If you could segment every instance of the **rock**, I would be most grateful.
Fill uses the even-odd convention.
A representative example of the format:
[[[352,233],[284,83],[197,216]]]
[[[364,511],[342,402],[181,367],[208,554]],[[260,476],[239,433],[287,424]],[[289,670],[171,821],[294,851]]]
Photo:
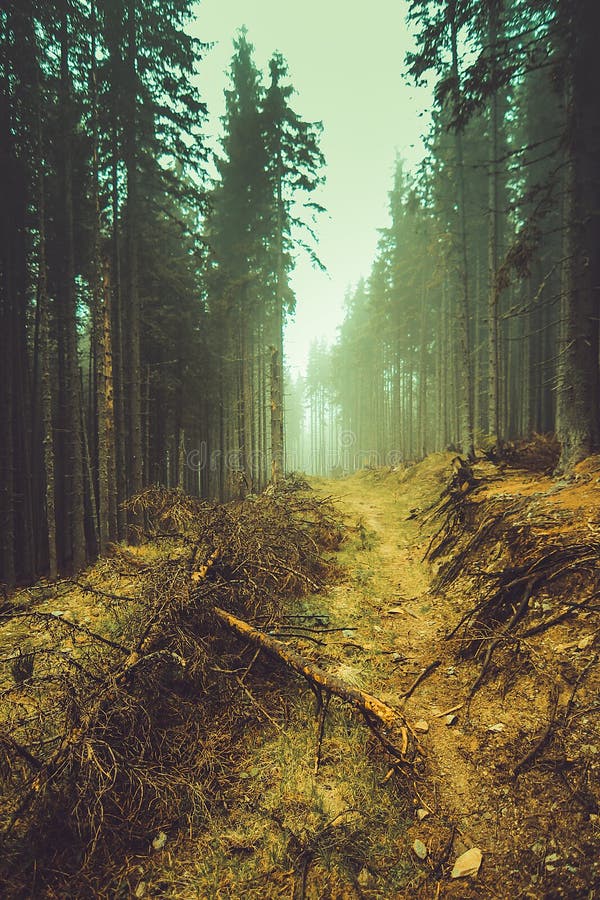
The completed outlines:
[[[419,719],[414,725],[414,731],[421,733],[427,733],[429,730],[429,723],[423,719]]]
[[[416,813],[417,817],[420,821],[424,820],[426,817],[430,815],[430,811],[422,807],[417,809]]]
[[[427,848],[424,843],[420,839],[416,839],[413,844],[413,850],[417,857],[422,860],[426,859],[428,852]]]
[[[579,650],[585,650],[593,644],[595,638],[595,634],[590,634],[585,636],[578,641],[577,648]]]
[[[457,857],[451,873],[451,878],[455,879],[461,877],[476,876],[481,865],[482,859],[482,851],[478,848],[474,847]]]

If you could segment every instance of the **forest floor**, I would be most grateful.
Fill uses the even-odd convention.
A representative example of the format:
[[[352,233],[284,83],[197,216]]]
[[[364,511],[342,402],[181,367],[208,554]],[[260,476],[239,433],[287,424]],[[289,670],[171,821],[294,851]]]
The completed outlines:
[[[347,538],[335,555],[342,576],[325,591],[304,600],[301,609],[332,631],[320,634],[317,648],[298,637],[294,644],[329,670],[402,711],[417,731],[424,749],[424,762],[411,786],[391,771],[363,725],[352,723],[336,704],[326,722],[318,776],[313,771],[315,739],[310,691],[294,700],[283,734],[263,736],[255,746],[244,804],[231,810],[238,828],[219,832],[220,863],[215,866],[215,839],[207,836],[202,865],[185,863],[188,878],[181,881],[182,860],[174,867],[182,897],[281,896],[314,900],[357,898],[493,898],[497,900],[599,897],[600,888],[599,768],[600,758],[598,643],[600,616],[592,601],[597,594],[599,556],[595,536],[600,530],[600,460],[589,460],[571,481],[558,482],[548,475],[481,462],[474,469],[473,503],[481,516],[451,540],[437,563],[424,559],[442,524],[431,512],[451,477],[451,454],[437,454],[412,468],[367,470],[342,479],[310,479],[318,496],[331,497],[344,518]],[[481,605],[498,573],[535,571],[557,552],[556,533],[564,544],[590,550],[571,567],[568,551],[536,586],[524,623],[540,633],[520,638],[509,634],[504,613],[493,625],[474,619],[448,640],[458,623]],[[259,849],[274,815],[288,831],[298,830],[296,846],[306,851],[307,866],[299,888],[296,869],[283,867],[276,837],[271,835],[271,858],[265,881],[265,856]],[[476,876],[450,877],[456,859],[472,847],[482,851],[482,865]],[[476,691],[470,696],[488,646],[498,633],[504,634]],[[469,640],[464,631],[482,636],[476,653],[460,653]],[[452,583],[439,588],[440,575],[449,564],[457,567]],[[466,548],[459,546],[469,531],[485,539]],[[426,675],[406,700],[403,695],[425,671]],[[565,602],[586,601],[573,612]],[[201,869],[204,888],[193,888]],[[242,868],[231,858],[246,854]]]
[[[317,665],[401,711],[418,736],[422,751],[410,773],[389,759],[363,721],[333,696],[319,737],[314,695],[304,682],[244,651],[238,646],[215,644],[222,657],[210,665],[233,683],[227,715],[200,722],[196,738],[205,743],[203,770],[209,770],[212,798],[181,828],[175,811],[147,836],[146,848],[116,863],[109,889],[96,896],[196,898],[292,898],[298,900],[489,898],[500,900],[600,897],[600,754],[598,644],[600,629],[600,458],[581,463],[572,479],[559,481],[543,473],[481,460],[470,471],[454,465],[451,454],[437,454],[412,467],[363,471],[343,479],[310,479],[317,498],[330,498],[343,519],[343,542],[328,554],[334,572],[321,589],[289,601],[272,632]],[[103,597],[73,589],[57,604],[51,588],[37,587],[39,613],[76,620],[81,630],[64,635],[62,652],[77,654],[107,617]],[[135,559],[160,574],[164,548],[141,547],[128,549],[129,569],[102,560],[86,577],[107,596],[139,593]],[[477,874],[452,878],[455,860],[472,848],[482,852]],[[24,626],[18,618],[0,629],[0,652],[9,653]],[[170,566],[182,549],[167,541]],[[121,641],[120,625],[103,631]],[[39,620],[40,641],[47,636],[47,621]],[[257,520],[250,507],[247,527]],[[217,681],[208,691],[224,693]],[[200,751],[190,742],[189,758]]]
[[[435,456],[399,474],[389,470],[365,471],[339,482],[312,480],[316,491],[336,494],[350,526],[360,529],[363,547],[345,549],[347,579],[328,593],[334,620],[355,626],[356,651],[350,664],[361,684],[393,705],[400,705],[408,719],[422,729],[427,771],[415,788],[421,809],[406,833],[406,846],[420,839],[429,853],[422,865],[430,880],[414,896],[507,898],[594,897],[600,896],[600,855],[599,802],[600,752],[598,657],[599,620],[597,598],[600,467],[597,458],[580,465],[573,480],[558,482],[547,475],[480,462],[474,469],[473,504],[481,507],[478,532],[497,515],[501,529],[491,529],[469,558],[466,553],[451,583],[439,589],[438,566],[423,560],[439,522],[423,514],[448,478],[448,457]],[[530,603],[528,626],[549,625],[537,634],[510,641],[471,698],[486,640],[476,656],[459,652],[466,639],[454,631],[457,624],[485,595],[480,579],[519,564],[526,573],[556,551],[556,535],[570,534],[566,544],[586,547],[595,570],[587,581],[579,568],[570,570],[573,577],[552,592],[541,586],[539,599]],[[448,874],[457,855],[477,846],[484,860],[477,878],[448,879]],[[569,614],[559,621],[565,600],[581,601],[588,597],[576,622]],[[404,702],[400,699],[418,675],[435,666]],[[448,549],[449,562],[456,563],[458,548]]]

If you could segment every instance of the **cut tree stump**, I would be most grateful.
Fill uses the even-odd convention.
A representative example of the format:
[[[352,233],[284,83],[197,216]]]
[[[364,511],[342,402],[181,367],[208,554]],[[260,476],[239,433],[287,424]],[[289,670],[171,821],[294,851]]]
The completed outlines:
[[[222,609],[214,606],[213,611],[217,619],[228,629],[244,640],[260,648],[272,657],[277,659],[307,680],[313,689],[335,695],[351,705],[361,713],[372,732],[390,754],[398,760],[403,762],[412,763],[417,755],[424,752],[413,729],[401,713],[377,698],[329,673],[279,640],[268,635]]]

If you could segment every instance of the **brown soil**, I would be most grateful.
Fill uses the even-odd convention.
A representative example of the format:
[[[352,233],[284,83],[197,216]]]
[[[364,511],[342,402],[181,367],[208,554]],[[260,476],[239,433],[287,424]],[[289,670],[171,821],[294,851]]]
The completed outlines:
[[[420,512],[440,494],[440,485],[448,478],[450,457],[436,456],[405,472],[381,471],[363,472],[341,481],[314,480],[316,491],[337,496],[349,527],[359,531],[364,548],[347,555],[348,579],[330,592],[330,605],[337,619],[355,627],[352,672],[362,685],[403,710],[413,723],[423,720],[427,772],[417,785],[417,795],[428,816],[415,822],[406,835],[407,847],[417,838],[427,846],[431,861],[422,863],[427,880],[405,896],[469,898],[499,898],[596,897],[600,884],[598,794],[600,747],[597,656],[598,612],[592,608],[518,645],[516,653],[500,652],[488,676],[469,703],[468,696],[481,660],[460,658],[460,639],[445,640],[462,615],[479,600],[475,580],[462,570],[443,595],[434,590],[436,568],[422,560],[435,524]],[[472,498],[484,513],[489,505],[527,498],[523,519],[534,511],[539,546],[557,534],[596,534],[600,505],[598,460],[580,465],[573,482],[559,482],[531,472],[505,471],[483,461],[474,470],[479,484]],[[477,878],[450,879],[449,871],[456,856],[473,846],[482,849],[483,863]],[[545,733],[548,725],[570,701],[568,726],[552,729],[547,742],[526,770],[514,776],[514,768]],[[485,569],[493,556],[502,559],[508,548],[487,542],[469,562]],[[440,663],[404,703],[401,698],[419,673],[436,660]],[[448,861],[437,873],[430,872],[444,850]],[[540,605],[559,603],[560,597],[543,594]]]

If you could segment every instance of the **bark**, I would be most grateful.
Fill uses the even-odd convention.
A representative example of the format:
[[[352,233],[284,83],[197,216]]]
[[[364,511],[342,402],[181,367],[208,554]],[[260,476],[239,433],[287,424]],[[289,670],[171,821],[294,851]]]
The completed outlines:
[[[136,0],[129,0],[127,8],[127,70],[129,82],[128,87],[128,120],[125,126],[125,161],[127,177],[127,261],[128,283],[128,309],[126,341],[129,379],[128,388],[129,448],[129,492],[134,495],[141,491],[143,482],[141,402],[140,312],[138,243],[139,213],[139,195],[137,149],[137,49]],[[131,523],[134,527],[131,532],[131,539],[136,540],[135,526],[142,524],[134,517]]]
[[[459,274],[461,289],[461,295],[458,307],[457,326],[462,372],[460,391],[461,440],[463,451],[471,460],[474,456],[473,395],[470,338],[469,331],[470,305],[467,242],[466,197],[465,182],[463,136],[461,129],[458,125],[455,129],[455,150],[457,201],[459,220]],[[452,70],[455,87],[454,91],[455,108],[457,112],[460,104],[460,76],[458,58],[458,35],[456,17],[456,2],[450,2],[449,6]]]
[[[293,650],[286,644],[264,633],[222,609],[214,607],[213,612],[219,621],[239,637],[264,651],[287,666],[306,679],[317,692],[324,691],[339,697],[348,703],[361,713],[378,738],[395,757],[404,761],[412,761],[420,749],[414,732],[402,714],[375,697],[335,676],[330,674],[310,660]]]
[[[50,345],[49,316],[49,301],[47,287],[46,234],[44,168],[42,155],[41,104],[40,88],[38,82],[37,136],[38,148],[38,223],[39,229],[38,288],[39,339],[41,398],[42,442],[45,479],[45,500],[44,507],[45,531],[48,549],[48,574],[51,579],[56,579],[58,572],[57,557],[55,495],[55,467],[52,413],[52,357]]]
[[[429,303],[428,290],[423,288],[420,328],[420,340],[419,369],[418,414],[417,418],[418,424],[418,458],[425,458],[428,452],[427,441],[427,389],[428,367],[428,354],[426,349],[427,337],[428,301]]]
[[[92,307],[94,354],[94,376],[92,380],[95,394],[96,468],[98,549],[101,554],[105,552],[110,535],[109,494],[109,475],[107,425],[106,349],[105,344],[106,331],[103,305],[104,301],[104,290],[100,244],[99,162],[98,155],[98,99],[96,61],[96,3],[92,1],[91,50],[92,142],[92,186],[94,210],[93,215],[92,264]]]
[[[559,347],[557,430],[562,446],[560,471],[570,471],[577,462],[597,449],[599,432],[598,409],[598,331],[600,208],[600,192],[597,160],[600,149],[600,110],[597,100],[597,84],[600,77],[600,66],[594,27],[597,11],[595,0],[562,0],[559,7],[565,34],[567,133],[566,137],[564,227],[564,258],[561,297],[561,329]]]
[[[111,311],[110,325],[114,339],[112,343],[112,353],[114,396],[114,423],[117,506],[117,530],[119,539],[124,539],[126,535],[126,515],[122,504],[128,495],[127,484],[127,469],[125,448],[126,436],[125,395],[123,327],[123,301],[122,284],[121,245],[119,233],[119,214],[118,164],[119,154],[117,111],[116,99],[113,95],[112,124],[113,132],[112,155],[112,257],[113,282],[110,307]]]
[[[63,0],[61,30],[61,77],[60,81],[63,137],[62,177],[64,260],[62,283],[61,309],[64,359],[63,408],[66,449],[63,480],[64,498],[71,539],[71,565],[74,572],[85,566],[86,550],[84,519],[84,483],[81,420],[81,395],[79,385],[78,347],[77,332],[77,300],[75,288],[75,267],[74,252],[71,139],[72,117],[71,85],[69,67],[69,36],[68,32],[69,0]]]
[[[284,436],[283,401],[283,284],[284,280],[283,249],[283,224],[284,220],[283,199],[283,171],[281,139],[278,129],[276,152],[276,210],[277,216],[276,227],[277,231],[276,286],[274,336],[274,344],[271,350],[271,480],[275,485],[283,474]]]
[[[184,429],[180,427],[179,430],[178,453],[177,468],[177,486],[180,491],[185,491],[185,462],[186,458],[185,449],[185,433]]]
[[[8,29],[6,27],[0,59],[3,63],[2,80],[0,87],[0,178],[5,186],[4,202],[0,203],[0,413],[2,424],[2,439],[0,443],[0,579],[11,588],[15,581],[13,432],[12,375],[12,361],[13,343],[12,339],[13,297],[12,221],[13,193],[15,189],[14,164],[10,136],[10,124],[11,114],[9,96],[9,44]]]
[[[281,366],[281,359],[278,346],[271,346],[271,353],[271,476],[271,480],[274,485],[280,480],[282,473],[283,444],[282,439]]]
[[[488,350],[489,356],[488,377],[489,399],[488,416],[489,430],[500,446],[503,438],[502,433],[500,399],[500,361],[498,333],[499,329],[499,292],[496,275],[498,269],[500,228],[499,205],[500,194],[499,189],[499,98],[497,89],[494,85],[489,110],[488,232]],[[496,67],[500,4],[499,0],[488,0],[488,37],[492,84],[496,79]]]

